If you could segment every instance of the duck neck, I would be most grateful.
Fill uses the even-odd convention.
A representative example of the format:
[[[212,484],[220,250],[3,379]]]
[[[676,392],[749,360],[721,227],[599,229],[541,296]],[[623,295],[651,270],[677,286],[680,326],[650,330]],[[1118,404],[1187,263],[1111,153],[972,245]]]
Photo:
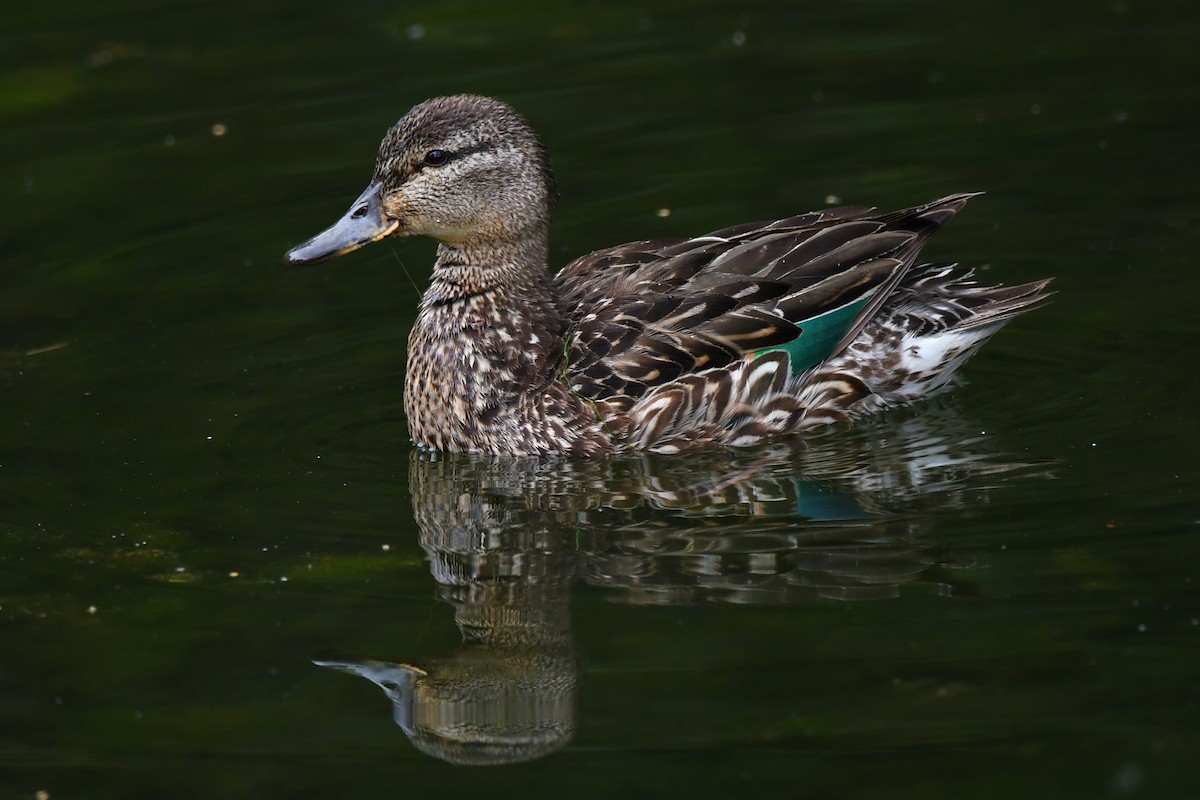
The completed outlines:
[[[422,309],[449,305],[489,294],[497,301],[512,300],[531,311],[552,310],[554,306],[550,292],[546,242],[543,236],[514,241],[473,243],[439,243],[435,265],[429,286],[421,300]]]
[[[423,296],[410,341],[410,358],[421,359],[435,353],[445,378],[463,373],[472,377],[458,384],[472,393],[485,389],[489,395],[507,392],[515,395],[535,390],[555,376],[562,347],[564,320],[552,297],[550,277],[546,267],[545,237],[538,241],[478,247],[440,244],[429,287]],[[488,386],[489,378],[498,385]]]
[[[405,396],[410,429],[414,442],[437,449],[525,452],[526,442],[543,399],[561,371],[564,321],[553,300],[543,244],[525,249],[503,248],[474,249],[441,244],[437,262],[410,335]]]

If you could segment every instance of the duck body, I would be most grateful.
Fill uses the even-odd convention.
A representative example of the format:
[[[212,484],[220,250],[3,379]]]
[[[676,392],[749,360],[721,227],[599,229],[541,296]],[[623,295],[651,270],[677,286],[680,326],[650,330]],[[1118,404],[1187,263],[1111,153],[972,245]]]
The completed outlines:
[[[865,208],[835,208],[768,222],[740,225],[698,237],[635,242],[587,254],[551,276],[547,267],[548,228],[555,201],[553,178],[543,147],[529,126],[509,105],[488,98],[464,95],[425,101],[402,118],[383,139],[372,182],[336,225],[287,253],[293,263],[321,261],[390,235],[429,235],[439,241],[436,262],[409,339],[404,405],[414,443],[435,450],[512,455],[593,456],[633,449],[668,453],[718,446],[745,446],[919,399],[951,382],[956,370],[1002,325],[1045,299],[1048,280],[1011,287],[980,285],[966,267],[915,264],[926,239],[974,195],[964,193],[884,215]]]

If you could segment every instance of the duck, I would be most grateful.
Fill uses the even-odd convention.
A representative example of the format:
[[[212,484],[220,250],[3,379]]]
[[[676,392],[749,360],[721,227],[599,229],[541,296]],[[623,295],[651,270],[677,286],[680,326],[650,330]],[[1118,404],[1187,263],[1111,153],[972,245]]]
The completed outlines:
[[[1002,326],[1047,299],[1049,279],[1011,286],[979,283],[972,269],[951,263],[917,263],[924,243],[977,193],[956,194],[887,214],[862,206],[833,207],[769,221],[740,224],[691,238],[660,238],[627,243],[585,254],[551,275],[547,243],[558,194],[547,150],[527,120],[506,102],[472,94],[427,99],[412,108],[384,135],[369,185],[331,227],[286,252],[287,263],[319,263],[388,237],[428,236],[437,242],[435,263],[408,339],[404,404],[411,440],[425,450],[497,456],[587,458],[638,451],[667,454],[723,447],[744,448],[917,401],[950,385],[961,366]]]

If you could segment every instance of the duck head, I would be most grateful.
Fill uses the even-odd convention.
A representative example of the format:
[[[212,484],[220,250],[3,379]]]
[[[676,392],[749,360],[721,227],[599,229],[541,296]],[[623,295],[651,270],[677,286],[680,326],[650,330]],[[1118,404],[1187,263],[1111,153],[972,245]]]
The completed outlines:
[[[313,263],[331,259],[388,236],[427,235],[452,248],[497,247],[537,240],[544,242],[555,199],[554,180],[544,148],[527,122],[512,107],[493,99],[470,94],[431,99],[414,107],[388,131],[381,144],[372,180],[343,217],[326,230],[286,253],[290,263]]]

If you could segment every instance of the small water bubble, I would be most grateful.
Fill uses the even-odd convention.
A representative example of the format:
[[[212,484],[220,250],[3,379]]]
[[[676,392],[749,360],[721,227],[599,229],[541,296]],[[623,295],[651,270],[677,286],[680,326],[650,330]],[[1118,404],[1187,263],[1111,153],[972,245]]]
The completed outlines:
[[[1035,103],[1030,107],[1030,113],[1034,115],[1040,114],[1042,110],[1041,104]]]
[[[390,544],[383,544],[380,548],[385,552],[390,551]]]
[[[656,215],[660,218],[668,218],[671,214],[671,208],[661,208],[656,211]]]
[[[1111,115],[1111,120],[1115,123],[1124,123],[1129,121],[1130,116],[1128,110],[1124,109],[1115,110]]]
[[[95,605],[90,605],[86,610],[89,615],[93,615],[96,614],[98,609]]]
[[[1135,627],[1139,633],[1143,633],[1147,631],[1147,625],[1144,623],[1140,623]]]
[[[174,146],[176,140],[173,135],[167,134],[169,135],[164,136],[163,142],[166,146],[170,147]]]
[[[232,578],[236,578],[240,576],[240,573],[237,571],[231,571],[228,573],[228,577]]]
[[[835,205],[841,203],[841,197],[835,194],[828,194],[824,199],[825,205]]]
[[[35,794],[35,800],[49,800],[50,796],[49,792],[44,790],[38,790]]]
[[[288,581],[288,577],[286,576],[281,576],[279,580],[281,581],[279,582],[286,582]]]
[[[731,39],[732,44],[736,47],[742,47],[746,41],[746,37],[744,32],[740,30],[734,32]]]
[[[426,31],[425,25],[420,24],[412,24],[407,27],[406,34],[409,39],[415,41],[424,38]]]

